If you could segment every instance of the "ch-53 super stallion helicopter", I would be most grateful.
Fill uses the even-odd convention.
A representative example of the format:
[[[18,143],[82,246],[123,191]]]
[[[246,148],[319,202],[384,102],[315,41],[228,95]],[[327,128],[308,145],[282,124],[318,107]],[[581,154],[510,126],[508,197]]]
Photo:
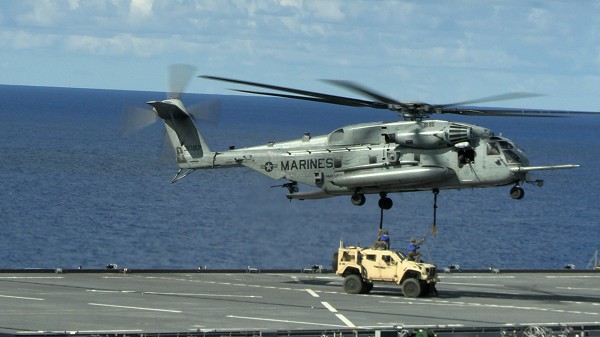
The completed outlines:
[[[245,166],[276,180],[285,179],[290,181],[279,186],[288,187],[288,199],[318,199],[346,195],[350,195],[353,205],[363,205],[367,194],[380,195],[379,205],[381,209],[390,209],[394,203],[387,195],[391,193],[415,191],[433,191],[437,196],[438,190],[511,186],[510,195],[514,200],[524,197],[523,182],[534,183],[542,187],[543,181],[530,179],[530,172],[542,170],[571,169],[580,165],[531,166],[526,153],[509,139],[494,134],[490,129],[472,124],[428,119],[432,114],[451,114],[487,116],[552,117],[574,114],[598,114],[593,112],[473,107],[468,105],[479,103],[537,96],[530,93],[511,93],[449,104],[432,104],[417,102],[399,102],[353,82],[333,80],[327,82],[366,97],[370,100],[345,97],[214,76],[199,76],[207,79],[258,87],[285,93],[242,90],[235,90],[240,92],[350,106],[392,110],[404,120],[393,122],[377,122],[343,126],[326,135],[314,136],[306,134],[301,139],[222,151],[214,151],[209,146],[198,129],[192,115],[186,110],[177,93],[167,100],[149,102],[157,116],[163,120],[169,139],[175,151],[179,170],[171,182],[176,182],[196,170]],[[298,183],[319,188],[308,191],[299,191]]]

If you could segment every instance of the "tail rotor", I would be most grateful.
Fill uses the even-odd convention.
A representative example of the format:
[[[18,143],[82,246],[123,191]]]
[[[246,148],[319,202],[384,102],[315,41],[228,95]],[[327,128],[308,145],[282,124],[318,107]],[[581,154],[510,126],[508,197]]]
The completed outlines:
[[[160,119],[164,122],[167,137],[176,156],[176,160],[180,169],[194,170],[202,157],[210,151],[206,143],[197,128],[195,122],[197,120],[216,122],[220,119],[220,105],[215,102],[203,102],[186,108],[180,99],[196,72],[196,67],[183,64],[176,64],[169,66],[167,99],[160,101],[152,101],[146,102],[153,108],[128,107],[123,113],[123,130],[126,135],[150,126]],[[182,177],[173,180],[178,180]]]

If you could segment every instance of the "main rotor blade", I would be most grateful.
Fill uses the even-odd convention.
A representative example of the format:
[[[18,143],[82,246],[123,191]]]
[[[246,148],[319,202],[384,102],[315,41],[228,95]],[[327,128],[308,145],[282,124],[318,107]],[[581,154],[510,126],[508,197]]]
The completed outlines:
[[[433,105],[419,102],[414,103],[400,102],[360,85],[349,81],[335,80],[322,80],[324,81],[373,99],[373,101],[326,94],[315,92],[235,79],[206,75],[202,75],[203,78],[257,87],[289,93],[287,94],[259,91],[232,89],[239,92],[310,101],[324,103],[357,107],[369,107],[379,109],[388,109],[396,112],[406,119],[420,119],[435,113],[481,116],[542,117],[566,117],[566,115],[583,114],[596,115],[600,112],[567,111],[559,110],[492,108],[468,106],[472,104],[544,96],[539,94],[524,92],[515,92],[469,100],[454,103]]]
[[[376,101],[385,103],[390,104],[395,104],[402,105],[403,103],[397,101],[373,90],[360,85],[350,81],[325,79],[321,81],[323,81],[334,85],[339,87],[344,88],[359,94],[373,99]]]
[[[326,94],[272,85],[220,77],[205,75],[199,76],[208,79],[246,85],[259,87],[279,91],[291,93],[296,95],[288,95],[275,93],[243,90],[234,90],[240,92],[249,93],[272,96],[320,102],[324,103],[360,107],[370,107],[380,109],[388,109],[388,105],[382,103],[346,97]]]
[[[173,98],[179,100],[181,93],[185,92],[186,87],[187,87],[195,73],[197,68],[195,66],[184,64],[174,64],[169,66],[168,75],[169,73],[169,81],[168,94],[167,99]]]
[[[513,92],[509,93],[491,96],[470,100],[459,102],[447,104],[435,105],[438,107],[443,107],[441,108],[463,105],[467,105],[488,102],[493,102],[497,101],[518,99],[532,97],[545,96],[541,94],[522,92]]]
[[[374,106],[377,102],[364,101],[350,98],[342,99],[342,97],[334,102],[335,101],[326,100],[321,98],[315,97],[295,95],[285,94],[266,92],[256,91],[237,89],[231,89],[234,91],[253,94],[264,95],[276,97],[295,99],[302,100],[331,104],[340,105],[350,106],[355,107],[370,107],[383,109],[387,109],[387,105],[381,104],[383,106],[379,107]]]
[[[531,117],[554,118],[567,117],[570,115],[598,115],[600,112],[577,111],[557,110],[531,109],[500,108],[472,107],[457,107],[455,108],[443,108],[441,113],[459,114],[463,115],[480,116],[493,116],[516,117]]]

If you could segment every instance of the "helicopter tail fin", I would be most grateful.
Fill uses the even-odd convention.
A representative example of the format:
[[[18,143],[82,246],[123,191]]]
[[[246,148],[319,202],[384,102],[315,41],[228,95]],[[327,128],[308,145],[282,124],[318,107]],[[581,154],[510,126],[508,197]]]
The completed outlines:
[[[170,99],[162,101],[151,101],[147,103],[152,106],[157,115],[163,120],[168,137],[176,154],[177,165],[182,169],[193,169],[202,167],[200,159],[210,152],[210,150],[204,139],[198,130],[191,115],[186,110],[180,99]]]

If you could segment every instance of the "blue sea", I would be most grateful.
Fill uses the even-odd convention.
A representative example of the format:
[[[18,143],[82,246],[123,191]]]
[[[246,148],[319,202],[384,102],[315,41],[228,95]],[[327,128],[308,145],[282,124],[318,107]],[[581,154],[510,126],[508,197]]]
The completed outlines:
[[[285,198],[286,190],[272,185],[281,184],[247,168],[197,171],[175,184],[169,183],[177,170],[173,153],[165,149],[163,126],[158,123],[130,135],[123,134],[122,112],[129,106],[145,107],[145,101],[165,99],[165,93],[17,86],[0,86],[0,268],[101,268],[112,262],[123,268],[262,268],[302,268],[318,264],[328,267],[341,239],[347,244],[371,245],[379,229],[378,195],[368,196],[364,207],[353,206],[348,197],[291,202]],[[526,197],[515,201],[508,196],[509,187],[444,191],[439,194],[437,236],[430,235],[433,218],[433,193],[427,192],[393,194],[394,207],[384,213],[384,228],[391,232],[392,248],[405,249],[411,237],[427,237],[422,249],[425,259],[441,267],[457,263],[463,268],[560,269],[566,264],[575,264],[578,269],[584,269],[600,245],[600,159],[600,116],[580,116],[560,119],[541,118],[462,117],[447,115],[441,117],[485,126],[514,141],[527,152],[533,165],[580,164],[579,169],[535,172],[534,178],[546,180],[542,188],[526,184]],[[186,94],[182,98],[187,105],[216,101],[222,107],[219,123],[198,123],[212,150],[224,150],[233,145],[240,147],[299,138],[306,132],[319,136],[344,125],[372,121],[392,121],[397,117],[391,112],[360,108],[350,108],[264,97]]]

